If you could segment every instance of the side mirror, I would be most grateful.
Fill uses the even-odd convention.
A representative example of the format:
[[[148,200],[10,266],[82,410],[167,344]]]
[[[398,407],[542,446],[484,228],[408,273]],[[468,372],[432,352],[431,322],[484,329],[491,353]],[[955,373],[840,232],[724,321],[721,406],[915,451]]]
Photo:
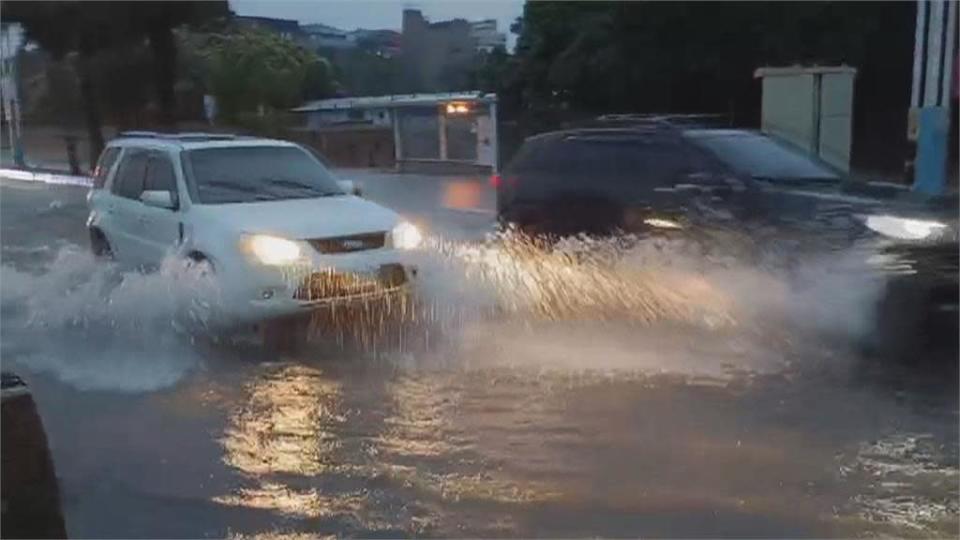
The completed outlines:
[[[359,197],[362,196],[362,191],[358,185],[356,185],[354,181],[350,180],[338,180],[337,182],[341,189],[345,192]]]
[[[155,207],[173,210],[177,206],[170,191],[157,191],[145,191],[141,193],[140,201],[146,205]]]

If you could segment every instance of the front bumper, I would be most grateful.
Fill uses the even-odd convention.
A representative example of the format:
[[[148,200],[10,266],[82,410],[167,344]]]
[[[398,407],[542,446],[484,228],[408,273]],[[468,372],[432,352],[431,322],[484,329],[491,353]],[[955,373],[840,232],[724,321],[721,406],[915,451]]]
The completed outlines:
[[[417,278],[417,267],[405,258],[409,255],[389,248],[358,253],[316,257],[296,267],[266,267],[247,263],[233,269],[218,270],[217,275],[221,282],[222,306],[224,310],[225,320],[234,323],[255,323],[271,319],[308,313],[325,308],[349,307],[377,302],[390,302],[409,293]]]
[[[884,262],[879,268],[886,277],[886,288],[880,300],[877,315],[877,331],[888,336],[901,336],[902,340],[915,344],[918,350],[930,346],[956,346],[960,321],[960,255],[957,244],[947,244],[891,246],[884,250]]]

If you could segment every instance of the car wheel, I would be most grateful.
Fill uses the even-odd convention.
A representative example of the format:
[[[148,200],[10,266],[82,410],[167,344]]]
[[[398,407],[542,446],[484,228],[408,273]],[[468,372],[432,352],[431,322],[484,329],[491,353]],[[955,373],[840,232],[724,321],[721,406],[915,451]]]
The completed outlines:
[[[214,269],[213,265],[203,254],[197,253],[192,253],[187,256],[186,267],[189,271],[196,273],[200,277],[208,277],[214,275]]]
[[[889,282],[881,299],[878,303],[874,325],[866,344],[866,351],[875,356],[894,361],[913,363],[919,360],[926,351],[928,343],[925,312],[926,310],[925,291],[908,280]]]
[[[264,322],[260,327],[263,346],[269,350],[280,353],[296,353],[304,347],[307,341],[307,331],[308,321],[300,317],[285,317]]]
[[[95,258],[100,259],[113,259],[113,254],[112,248],[110,245],[104,234],[98,230],[94,229],[90,231],[90,243],[91,251]]]

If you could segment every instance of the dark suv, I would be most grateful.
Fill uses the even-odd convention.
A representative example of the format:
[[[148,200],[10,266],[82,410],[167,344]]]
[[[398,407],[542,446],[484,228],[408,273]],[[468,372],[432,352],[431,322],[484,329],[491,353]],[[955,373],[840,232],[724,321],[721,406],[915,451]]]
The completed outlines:
[[[857,239],[875,239],[892,256],[890,266],[899,274],[890,283],[898,298],[885,304],[895,312],[905,305],[907,295],[911,306],[922,303],[927,309],[917,321],[926,321],[929,313],[946,320],[955,346],[958,294],[957,195],[934,199],[912,192],[905,186],[851,181],[841,172],[802,151],[756,131],[736,129],[717,129],[660,119],[631,120],[622,118],[588,127],[546,133],[529,138],[501,176],[492,179],[497,191],[497,212],[500,223],[546,239],[584,233],[592,235],[662,233],[701,236],[696,232],[724,228],[746,235],[751,244],[766,248],[768,240],[797,254],[802,245],[816,250],[849,248]],[[899,317],[890,324],[902,331],[916,332],[915,324],[905,324]]]

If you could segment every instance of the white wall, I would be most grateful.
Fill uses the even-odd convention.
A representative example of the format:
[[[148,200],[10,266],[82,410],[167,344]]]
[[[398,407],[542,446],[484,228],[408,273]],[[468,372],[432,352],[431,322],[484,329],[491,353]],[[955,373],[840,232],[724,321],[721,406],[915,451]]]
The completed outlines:
[[[826,162],[845,171],[849,171],[852,139],[853,76],[845,73],[823,74],[821,82],[820,122],[819,156]]]
[[[763,79],[762,94],[762,110],[761,131],[796,145],[812,153],[817,152],[812,143],[815,125],[814,96],[814,76],[810,74],[799,74],[795,75],[768,76]]]
[[[318,129],[326,126],[354,121],[368,121],[373,125],[377,126],[388,127],[392,125],[391,116],[389,110],[385,108],[373,108],[369,109],[350,109],[328,110],[308,112],[307,127],[311,129]]]
[[[797,72],[763,76],[761,131],[791,143],[842,170],[849,171],[853,104],[853,88],[855,72],[851,70],[817,72],[800,68]]]

